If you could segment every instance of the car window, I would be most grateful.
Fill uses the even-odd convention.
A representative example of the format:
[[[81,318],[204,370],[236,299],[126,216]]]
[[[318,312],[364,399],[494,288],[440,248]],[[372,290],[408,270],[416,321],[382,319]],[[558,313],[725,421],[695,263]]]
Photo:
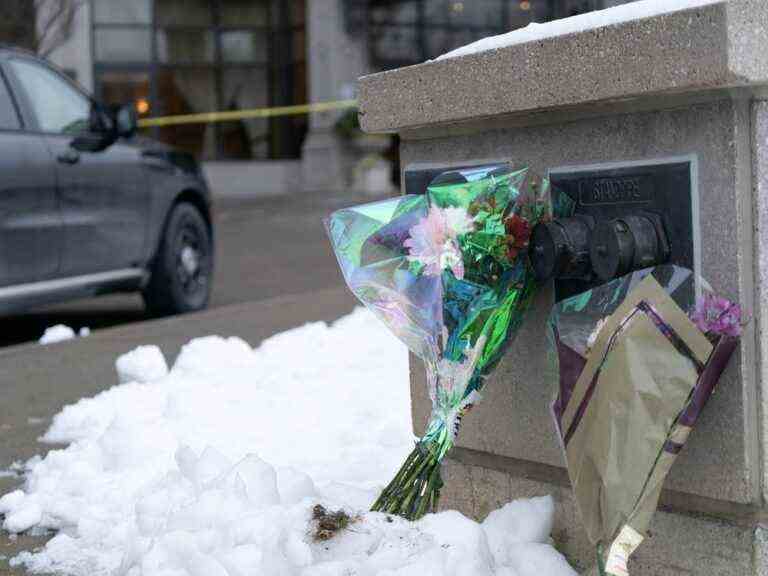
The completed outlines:
[[[20,129],[20,124],[19,119],[9,90],[1,74],[0,77],[0,129]]]
[[[47,132],[74,134],[88,131],[91,108],[91,101],[77,90],[66,80],[54,72],[43,66],[28,60],[14,59],[9,62],[14,74],[24,90],[32,107],[41,130]]]

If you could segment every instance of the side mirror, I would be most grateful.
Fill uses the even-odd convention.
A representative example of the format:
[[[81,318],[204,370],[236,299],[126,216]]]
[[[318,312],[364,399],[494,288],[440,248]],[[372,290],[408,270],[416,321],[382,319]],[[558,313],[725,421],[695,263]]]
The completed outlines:
[[[119,137],[130,137],[136,132],[138,124],[137,116],[133,106],[129,105],[110,107],[105,107],[95,104],[91,112],[88,130],[77,134],[69,144],[76,150],[86,152],[100,152],[111,146]]]
[[[115,117],[115,128],[118,137],[130,137],[134,135],[138,126],[138,120],[136,111],[133,105],[123,105],[116,110]]]
[[[69,145],[75,150],[82,152],[99,152],[104,150],[114,143],[117,139],[115,119],[109,110],[98,104],[94,103],[91,109],[87,124],[79,127],[72,127],[71,132],[75,135]]]

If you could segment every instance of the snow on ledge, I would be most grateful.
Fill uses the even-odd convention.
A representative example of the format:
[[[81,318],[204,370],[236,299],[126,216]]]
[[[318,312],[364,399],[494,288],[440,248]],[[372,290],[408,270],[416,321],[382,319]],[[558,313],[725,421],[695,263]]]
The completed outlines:
[[[440,56],[436,60],[448,59],[545,39],[581,32],[611,25],[714,4],[722,2],[722,0],[642,0],[640,1],[544,23],[532,23],[525,27],[499,35],[487,37],[456,49]]]

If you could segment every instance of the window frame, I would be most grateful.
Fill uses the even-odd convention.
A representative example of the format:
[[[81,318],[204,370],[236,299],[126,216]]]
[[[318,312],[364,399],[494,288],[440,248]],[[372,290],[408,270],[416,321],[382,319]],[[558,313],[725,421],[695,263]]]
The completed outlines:
[[[146,26],[152,22],[154,10],[154,0],[148,0],[149,8],[149,21],[146,22],[142,21],[116,21],[114,20],[100,21],[97,16],[98,11],[92,3],[90,7],[90,13],[93,15],[91,19],[94,24],[100,26]],[[94,2],[98,2],[98,0],[94,0]]]
[[[215,27],[193,26],[184,25],[162,26],[157,25],[150,28],[154,53],[151,57],[154,59],[154,63],[159,67],[215,67],[217,63],[218,38],[217,40],[218,31]],[[185,60],[177,61],[161,59],[158,40],[160,33],[168,31],[173,32],[194,32],[211,34],[212,40],[212,54],[210,60]],[[108,66],[114,64],[110,62],[101,61],[102,66]]]
[[[21,112],[17,96],[8,78],[8,73],[6,70],[6,60],[4,57],[0,63],[0,90],[3,86],[8,94],[12,109],[18,124],[18,128],[0,127],[0,132],[22,132],[27,131],[27,126],[24,118]]]
[[[154,29],[152,26],[144,24],[125,24],[119,23],[99,24],[93,23],[91,26],[91,55],[93,62],[108,62],[112,65],[131,64],[142,63],[140,64],[149,65],[154,57],[155,39],[151,37]],[[111,60],[99,60],[97,31],[124,31],[145,32],[149,33],[150,48],[148,56],[145,60],[137,59]]]

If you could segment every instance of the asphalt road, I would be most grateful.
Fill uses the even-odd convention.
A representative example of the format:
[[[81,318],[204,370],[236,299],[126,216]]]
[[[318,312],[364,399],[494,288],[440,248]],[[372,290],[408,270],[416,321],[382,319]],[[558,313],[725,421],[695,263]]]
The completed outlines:
[[[214,308],[244,302],[267,299],[279,295],[304,293],[342,285],[342,280],[323,228],[322,219],[335,209],[374,199],[357,194],[321,195],[307,193],[284,198],[218,201],[215,215],[216,257],[214,285],[210,307]],[[140,295],[126,294],[100,297],[40,308],[2,319],[3,329],[0,333],[0,347],[38,340],[47,326],[65,324],[77,330],[83,327],[99,329],[147,320]]]

